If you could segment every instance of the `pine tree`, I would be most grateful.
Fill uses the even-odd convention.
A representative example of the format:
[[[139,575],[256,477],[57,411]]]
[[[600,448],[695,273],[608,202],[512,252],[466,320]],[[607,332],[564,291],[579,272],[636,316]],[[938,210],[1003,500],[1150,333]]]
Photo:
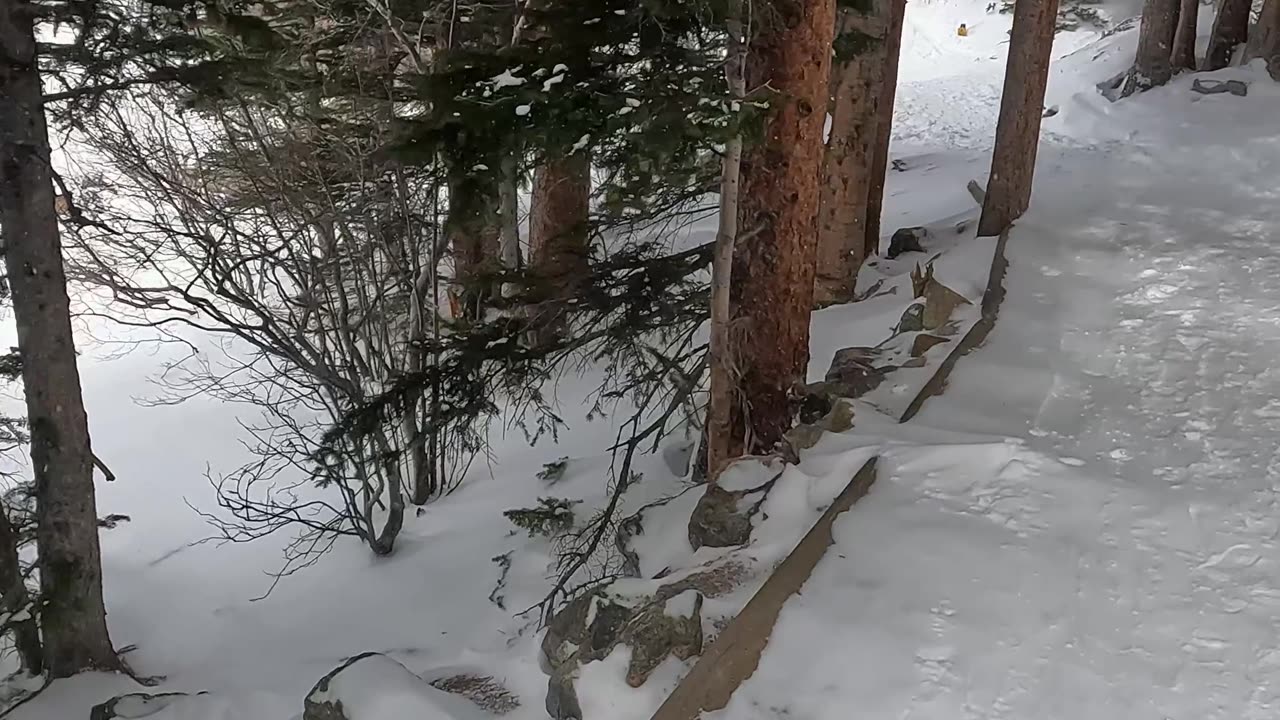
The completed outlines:
[[[55,206],[42,83],[38,65],[34,20],[39,10],[26,0],[0,2],[0,96],[6,99],[0,106],[0,222],[22,363],[37,503],[37,536],[43,604],[40,614],[49,674],[57,679],[84,671],[121,669],[108,632],[103,598],[99,542],[88,428],[81,392]]]
[[[793,390],[804,381],[808,366],[810,317],[813,304],[820,171],[824,152],[823,133],[835,22],[834,0],[778,0],[758,9],[757,32],[751,39],[747,61],[747,88],[771,88],[769,113],[760,137],[747,145],[742,164],[742,208],[732,273],[731,297],[735,324],[734,355],[741,372],[731,427],[733,431],[728,457],[772,450],[791,426]]]
[[[1048,73],[1057,16],[1058,0],[1021,0],[1016,3],[991,171],[978,230],[978,236],[994,236],[1003,233],[1027,208],[1030,201]]]

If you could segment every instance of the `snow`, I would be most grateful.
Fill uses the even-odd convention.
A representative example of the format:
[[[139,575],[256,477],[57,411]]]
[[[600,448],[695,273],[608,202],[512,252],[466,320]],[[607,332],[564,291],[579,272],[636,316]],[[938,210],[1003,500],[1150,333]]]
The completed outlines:
[[[852,707],[867,718],[1274,718],[1280,691],[1270,680],[1280,668],[1278,515],[1275,396],[1280,379],[1270,361],[1280,347],[1280,295],[1272,229],[1280,222],[1271,181],[1280,163],[1280,137],[1273,125],[1280,91],[1260,67],[1234,68],[1207,76],[1249,82],[1249,98],[1194,95],[1191,76],[1115,106],[1098,97],[1091,85],[1117,72],[1133,38],[1127,33],[1066,57],[1057,66],[1052,94],[1064,101],[1062,114],[1047,121],[1032,209],[1010,236],[1008,294],[987,345],[960,362],[943,396],[931,400],[911,426],[860,422],[858,435],[882,449],[879,480],[865,499],[837,521],[835,546],[782,616],[759,668],[716,718],[845,718]]]
[[[404,718],[419,720],[483,720],[494,717],[466,701],[434,688],[396,662],[385,657],[375,655],[355,661],[336,675],[326,690],[314,692],[309,699],[318,703],[341,704],[344,714],[351,720],[398,720]]]
[[[758,670],[717,718],[870,718],[1271,718],[1278,704],[1280,579],[1276,386],[1280,385],[1280,261],[1271,249],[1280,217],[1273,180],[1280,169],[1280,89],[1258,65],[1197,76],[1249,82],[1248,98],[1191,94],[1192,77],[1112,105],[1093,87],[1130,63],[1137,34],[1080,31],[1057,36],[1047,102],[1060,112],[1045,120],[1035,198],[1009,241],[1008,295],[987,345],[959,361],[947,389],[906,426],[893,419],[941,353],[857,405],[853,432],[825,436],[792,468],[740,461],[724,480],[727,488],[748,489],[778,477],[747,549],[691,549],[685,523],[700,493],[679,477],[690,440],[681,437],[637,462],[643,478],[624,500],[627,514],[658,500],[632,544],[644,578],[675,579],[707,564],[737,560],[762,569],[783,558],[866,458],[880,453],[879,478],[869,495],[836,522],[836,545],[782,615]],[[121,479],[99,487],[99,512],[129,514],[133,520],[103,534],[105,589],[113,638],[140,674],[167,676],[154,690],[119,677],[92,674],[57,683],[11,716],[18,720],[84,718],[92,705],[127,692],[210,692],[172,702],[157,720],[294,720],[314,682],[355,653],[381,651],[409,669],[368,666],[335,689],[373,717],[488,717],[471,703],[424,687],[420,680],[462,666],[493,676],[522,700],[510,719],[545,718],[536,622],[521,614],[546,592],[552,545],[506,525],[500,513],[549,495],[582,499],[580,518],[604,502],[616,420],[575,413],[599,377],[567,375],[556,389],[568,430],[531,449],[519,433],[497,438],[492,463],[478,463],[460,490],[408,519],[394,558],[375,559],[355,541],[339,543],[318,565],[286,579],[264,600],[287,537],[271,537],[250,545],[194,544],[210,532],[187,506],[215,507],[207,477],[243,463],[243,408],[198,398],[178,406],[136,404],[156,391],[146,383],[177,350],[107,357],[128,334],[84,325],[82,371],[95,449]],[[926,225],[928,253],[875,262],[859,284],[884,280],[882,296],[814,313],[810,380],[820,380],[838,348],[879,342],[898,321],[911,292],[906,270],[940,252],[935,275],[972,301],[961,325],[973,323],[994,244],[972,238],[976,208],[964,185],[987,174],[1011,16],[985,12],[984,0],[914,0],[909,6],[892,150],[883,229]],[[582,668],[578,686],[586,718],[647,719],[689,666],[670,657],[640,689],[625,685],[628,649]],[[764,577],[753,576],[731,594],[704,602],[705,627],[739,609]],[[535,477],[544,463],[573,458],[554,487]],[[492,79],[493,88],[518,86],[517,68]],[[1115,18],[1138,12],[1126,0],[1106,6]],[[677,596],[667,612],[691,612],[692,597]],[[713,237],[712,219],[690,230],[691,239]],[[642,593],[656,581],[634,580],[629,589]]]

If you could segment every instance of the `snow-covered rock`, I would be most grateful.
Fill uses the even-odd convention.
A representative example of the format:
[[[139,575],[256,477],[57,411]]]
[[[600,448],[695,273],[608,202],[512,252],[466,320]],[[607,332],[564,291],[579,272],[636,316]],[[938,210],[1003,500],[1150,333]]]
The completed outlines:
[[[134,693],[116,697],[94,707],[90,714],[90,720],[134,720],[154,717],[191,697],[185,693],[166,693],[156,694]]]
[[[321,679],[305,699],[303,720],[487,720],[493,716],[472,703],[435,688],[393,659],[377,653],[367,653],[353,657]]]

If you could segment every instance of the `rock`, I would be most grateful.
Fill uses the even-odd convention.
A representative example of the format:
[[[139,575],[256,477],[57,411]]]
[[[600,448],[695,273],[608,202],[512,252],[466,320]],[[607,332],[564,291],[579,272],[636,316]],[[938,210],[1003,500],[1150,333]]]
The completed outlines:
[[[864,347],[849,347],[837,351],[824,378],[825,390],[831,397],[850,398],[857,398],[876,388],[885,379],[885,373],[873,364],[880,357],[875,349]]]
[[[519,698],[494,678],[488,675],[464,673],[432,680],[429,684],[437,689],[447,693],[465,698],[481,708],[495,715],[505,715],[520,707]]]
[[[848,431],[853,425],[853,404],[841,399],[836,399],[831,408],[825,415],[815,422],[800,424],[786,433],[785,438],[790,448],[794,451],[812,448],[818,442],[824,433],[838,433]]]
[[[703,645],[701,610],[704,596],[695,590],[690,589],[664,600],[657,599],[643,608],[625,627],[619,642],[633,648],[626,679],[630,687],[640,687],[669,654],[683,661],[702,653]]]
[[[947,342],[947,338],[936,335],[922,333],[913,338],[910,354],[913,357],[921,357],[931,348]]]
[[[471,702],[454,696],[434,687],[393,659],[378,653],[365,653],[351,658],[324,676],[308,694],[304,701],[302,720],[383,720],[391,717],[418,720],[480,720],[492,716]]]
[[[1248,96],[1248,83],[1236,80],[1221,81],[1217,80],[1196,79],[1191,88],[1193,92],[1207,95],[1228,93],[1242,97]]]
[[[891,237],[890,245],[886,254],[889,259],[895,258],[905,252],[925,252],[921,242],[928,234],[927,228],[918,226],[916,227],[902,228],[895,231]]]
[[[742,490],[727,490],[719,485],[709,485],[693,511],[689,524],[689,541],[694,550],[704,547],[734,547],[744,545],[749,541],[752,528],[752,520],[777,478],[759,487]]]
[[[158,694],[134,693],[113,698],[92,708],[89,720],[131,720],[150,717],[158,714],[177,703],[191,696],[185,693],[162,693]]]
[[[573,599],[551,618],[541,644],[543,671],[554,674],[566,666],[605,658],[616,644],[621,629],[634,614],[636,609],[609,596],[605,586],[601,585]]]
[[[552,674],[548,683],[548,689],[545,701],[545,708],[549,716],[554,720],[582,720],[582,712],[573,682],[573,678],[569,674],[557,672]]]
[[[917,301],[908,306],[901,317],[898,325],[894,332],[898,334],[910,332],[922,332],[925,328],[924,324],[925,304],[921,301]]]
[[[610,594],[606,586],[599,586],[573,600],[552,617],[542,643],[542,654],[549,677],[545,708],[553,720],[582,720],[581,708],[573,681],[582,665],[608,657],[619,644],[632,648],[626,682],[638,688],[669,654],[684,660],[701,653],[703,641],[701,615],[703,596],[693,585],[700,581],[691,577],[659,588],[652,597],[624,599]]]
[[[731,559],[706,569],[695,572],[680,579],[662,586],[655,596],[669,598],[690,590],[695,590],[706,598],[717,598],[733,592],[752,574],[748,567],[736,559]]]
[[[914,306],[908,308],[899,325],[898,333],[916,330],[918,324],[918,331],[932,331],[937,330],[947,323],[956,307],[970,304],[968,300],[936,279],[933,270],[933,266],[930,262],[922,272],[918,265],[911,275],[913,289],[916,299],[923,299],[923,307],[919,310],[913,310]],[[908,319],[908,313],[919,313],[912,316]]]

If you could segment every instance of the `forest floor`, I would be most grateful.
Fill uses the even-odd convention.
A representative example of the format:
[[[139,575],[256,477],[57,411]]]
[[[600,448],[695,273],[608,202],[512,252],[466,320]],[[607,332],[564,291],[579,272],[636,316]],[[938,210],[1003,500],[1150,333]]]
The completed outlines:
[[[1273,718],[1280,707],[1280,560],[1279,556],[1280,405],[1280,258],[1270,248],[1280,215],[1274,179],[1280,171],[1280,88],[1254,67],[1212,74],[1250,82],[1248,98],[1191,94],[1192,78],[1110,105],[1092,87],[1128,64],[1136,37],[1081,32],[1059,35],[1048,102],[1059,112],[1046,121],[1033,207],[1009,239],[1008,295],[987,345],[960,361],[947,390],[907,426],[867,415],[851,434],[826,437],[805,460],[812,466],[847,467],[851,458],[881,452],[880,478],[868,496],[836,524],[837,544],[783,614],[758,671],[719,716],[727,720],[873,718],[1230,718]],[[545,686],[529,618],[513,617],[545,592],[549,546],[508,532],[500,511],[532,504],[546,489],[532,478],[544,462],[576,457],[554,494],[600,502],[616,421],[577,414],[592,378],[565,379],[559,399],[571,426],[557,441],[531,448],[514,432],[462,490],[409,519],[395,558],[377,561],[355,542],[341,543],[317,565],[283,581],[265,598],[286,537],[244,545],[195,544],[210,531],[188,506],[214,507],[205,472],[228,472],[244,460],[239,408],[204,399],[140,408],[134,398],[157,394],[147,383],[168,351],[107,359],[111,345],[90,349],[83,371],[95,449],[121,479],[100,490],[100,512],[129,514],[132,521],[102,535],[111,631],[140,674],[167,676],[161,690],[211,693],[200,705],[156,720],[291,720],[314,682],[350,654],[383,651],[420,673],[473,670],[498,677],[525,703],[509,719],[541,718]],[[970,0],[915,0],[909,7],[893,154],[904,170],[890,174],[884,229],[929,223],[973,209],[963,184],[987,173],[1009,20]],[[85,719],[92,704],[139,687],[120,677],[91,675],[57,684],[13,715],[17,720]],[[669,660],[643,689],[584,673],[584,702],[615,720],[647,718],[684,666]],[[815,315],[814,371],[821,375],[850,322],[847,308]],[[654,485],[634,502],[676,486],[665,457],[641,460]],[[491,559],[519,549],[505,576]]]

